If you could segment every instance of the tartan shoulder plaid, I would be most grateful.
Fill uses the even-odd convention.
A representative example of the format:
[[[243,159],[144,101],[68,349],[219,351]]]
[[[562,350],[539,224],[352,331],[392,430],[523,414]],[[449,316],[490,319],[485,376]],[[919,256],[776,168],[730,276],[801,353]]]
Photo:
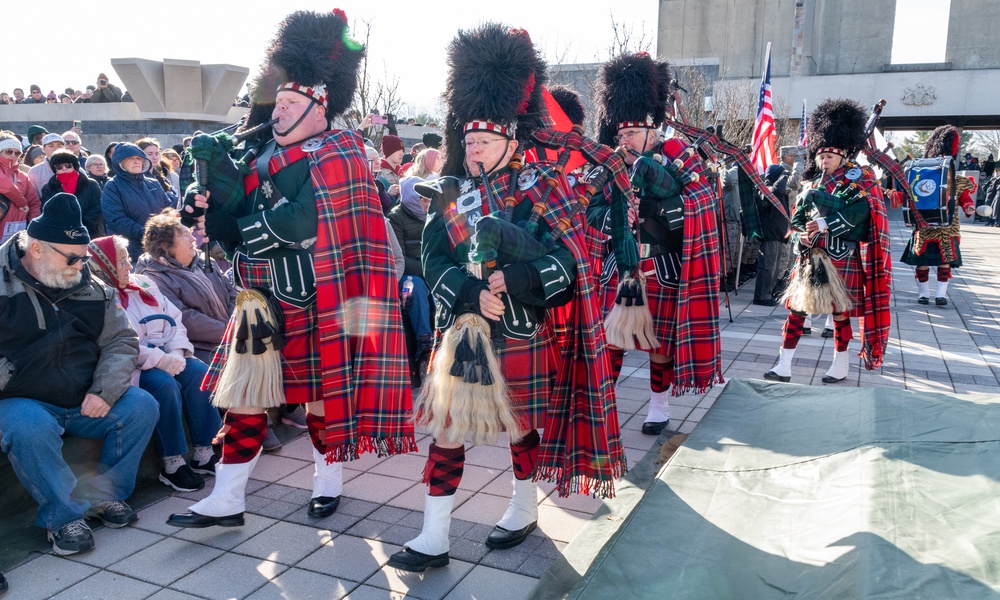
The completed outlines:
[[[375,452],[380,456],[416,451],[412,421],[412,404],[406,352],[391,251],[377,193],[365,157],[360,136],[354,131],[334,131],[324,134],[321,148],[307,153],[319,212],[319,223],[314,253],[317,293],[317,311],[326,421],[327,461],[355,460],[361,452]]]
[[[721,348],[719,328],[719,234],[717,224],[718,203],[700,160],[693,158],[687,161],[686,168],[699,174],[698,180],[685,184],[682,194],[684,202],[684,236],[682,250],[682,267],[677,310],[674,361],[674,384],[671,389],[671,394],[677,396],[688,392],[703,393],[715,384],[724,382],[721,369]],[[663,144],[662,153],[670,162],[679,157],[688,146],[674,137]]]

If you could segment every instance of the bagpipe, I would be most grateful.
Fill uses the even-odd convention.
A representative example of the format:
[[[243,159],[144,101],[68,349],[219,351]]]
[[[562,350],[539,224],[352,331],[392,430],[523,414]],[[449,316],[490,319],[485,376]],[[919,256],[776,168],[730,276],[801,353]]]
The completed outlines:
[[[798,259],[799,271],[786,290],[781,300],[786,301],[790,310],[812,314],[843,313],[854,308],[851,296],[825,247],[812,245],[804,248]],[[856,183],[864,176],[863,168],[854,162],[861,148],[852,150],[841,168],[843,173],[830,192],[813,188],[804,193],[800,198],[791,223],[795,225],[800,214],[809,214],[809,221],[836,212],[855,202],[868,202],[868,193]],[[864,138],[874,148],[872,135],[886,100],[882,98],[873,105],[864,130]],[[823,174],[818,179],[823,181]]]

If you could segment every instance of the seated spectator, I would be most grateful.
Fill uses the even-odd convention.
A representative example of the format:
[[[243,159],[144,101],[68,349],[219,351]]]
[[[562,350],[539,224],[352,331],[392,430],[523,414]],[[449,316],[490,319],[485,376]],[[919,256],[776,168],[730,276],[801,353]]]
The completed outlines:
[[[210,274],[204,271],[204,257],[199,254],[194,237],[190,229],[181,224],[179,213],[173,209],[167,209],[147,220],[143,239],[144,253],[135,264],[135,273],[144,275],[153,281],[165,297],[181,311],[188,337],[194,348],[195,356],[208,364],[220,342],[234,308],[237,290],[216,263]]]
[[[29,125],[27,137],[28,139],[27,145],[37,145],[41,146],[43,137],[49,133],[47,129],[39,125]]]
[[[89,153],[83,148],[82,141],[79,134],[72,129],[62,134],[63,139],[66,149],[75,155],[79,160],[82,165]]]
[[[30,220],[40,215],[41,205],[39,198],[27,175],[19,170],[19,160],[22,154],[20,143],[12,132],[0,130],[0,195],[7,200],[0,199],[0,244],[25,228]]]
[[[132,524],[138,517],[125,501],[134,489],[138,467],[158,416],[158,405],[148,393],[130,385],[129,378],[138,352],[136,336],[112,291],[91,275],[87,267],[89,234],[82,224],[79,206],[72,194],[60,194],[51,198],[40,216],[30,222],[26,230],[0,246],[0,267],[6,276],[0,279],[0,317],[6,325],[0,334],[5,381],[0,392],[0,437],[15,474],[39,505],[35,524],[46,529],[55,554],[68,555],[93,549],[95,540],[84,518],[99,518],[107,527],[118,528]],[[64,435],[104,441],[99,465],[78,481],[61,453]],[[27,320],[14,315],[32,315]]]
[[[99,73],[97,80],[97,85],[90,98],[90,103],[98,103],[121,102],[123,94],[120,88],[109,83],[107,75],[103,73]]]
[[[32,145],[26,149],[22,157],[22,163],[20,169],[26,176],[30,172],[30,168],[45,161],[46,157],[41,147],[37,145]],[[29,184],[34,188],[29,179]]]
[[[110,173],[109,177],[113,177],[112,160],[113,153],[119,142],[110,142],[106,147],[104,152],[104,156]]]
[[[59,94],[58,97],[58,102],[64,104],[71,104],[74,102],[73,101],[72,97],[66,94]]]
[[[159,418],[156,424],[154,439],[164,461],[159,480],[179,491],[194,491],[205,486],[201,473],[212,474],[218,459],[212,448],[212,439],[222,426],[218,410],[211,405],[210,392],[201,390],[201,383],[207,372],[207,365],[195,357],[180,311],[162,295],[153,281],[142,275],[130,274],[131,264],[128,257],[128,240],[120,236],[108,236],[91,241],[89,247],[92,257],[92,272],[118,291],[118,299],[139,339],[139,353],[132,372],[132,383],[151,394],[159,404]],[[188,451],[184,430],[185,420],[195,447],[190,466],[183,457]]]
[[[96,154],[90,156],[86,159],[85,168],[89,177],[101,186],[102,191],[109,179],[107,165],[105,158],[101,155]]]
[[[421,241],[423,229],[430,200],[422,197],[414,190],[414,185],[423,181],[420,177],[407,177],[403,179],[400,186],[402,199],[389,213],[388,218],[403,252],[405,265],[403,274],[399,281],[401,299],[404,285],[411,284],[412,290],[409,296],[408,317],[417,339],[416,358],[418,362],[430,351],[432,338],[430,302],[430,291],[423,277],[421,258]]]
[[[42,188],[50,179],[55,174],[47,160],[38,163],[31,167],[29,171],[29,177],[40,197]],[[42,139],[42,149],[46,158],[50,157],[56,150],[60,150],[65,148],[64,140],[60,134],[52,133],[48,133]]]
[[[50,90],[46,97],[46,103],[51,104],[59,103],[59,99],[54,90]]]
[[[55,172],[52,178],[43,187],[41,197],[42,205],[56,194],[65,192],[75,196],[81,208],[83,223],[93,237],[103,236],[105,231],[104,219],[101,207],[101,201],[102,191],[99,184],[89,178],[81,168],[77,156],[66,150],[57,150],[49,159],[49,163]]]
[[[46,98],[37,84],[30,85],[30,93],[29,97],[25,98],[22,103],[25,104],[42,104],[46,103]]]
[[[160,183],[144,174],[149,170],[150,162],[143,151],[137,146],[129,143],[118,143],[114,149],[111,167],[114,176],[106,185],[103,191],[102,203],[107,233],[125,236],[129,241],[129,255],[132,260],[137,260],[142,251],[142,239],[146,221],[153,215],[161,212],[165,208],[174,206],[174,202],[165,193]]]
[[[178,189],[179,187],[178,176],[170,172],[170,165],[161,160],[161,151],[159,143],[156,139],[147,137],[137,141],[136,145],[143,150],[151,165],[149,175],[158,181],[168,196],[172,196],[173,204],[176,207],[179,194]]]
[[[14,104],[20,104],[24,103],[25,99],[23,89],[19,88],[14,88],[13,92],[13,96]]]

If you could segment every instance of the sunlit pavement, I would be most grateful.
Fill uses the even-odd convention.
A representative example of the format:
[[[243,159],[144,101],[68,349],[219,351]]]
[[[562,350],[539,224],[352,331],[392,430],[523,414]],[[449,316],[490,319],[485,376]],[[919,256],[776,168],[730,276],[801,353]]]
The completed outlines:
[[[177,493],[143,509],[134,527],[119,530],[97,529],[95,551],[77,556],[36,555],[9,572],[10,598],[96,598],[173,600],[187,598],[349,598],[353,599],[436,598],[518,599],[529,596],[552,565],[581,560],[574,539],[586,527],[585,536],[607,535],[588,522],[604,503],[589,497],[558,498],[551,483],[539,485],[539,527],[522,545],[506,550],[490,550],[482,543],[506,508],[513,477],[505,438],[493,446],[469,446],[451,528],[451,564],[422,574],[403,573],[385,566],[388,557],[419,532],[426,486],[419,483],[430,438],[418,435],[419,453],[380,460],[371,456],[346,465],[344,498],[335,515],[317,521],[306,516],[313,470],[309,440],[303,432],[275,453],[261,456],[248,488],[246,525],[242,528],[176,529],[164,524],[169,513],[180,512],[209,492]],[[947,307],[917,304],[912,268],[900,263],[894,269],[893,325],[888,355],[881,370],[862,371],[856,359],[843,386],[885,386],[915,390],[997,393],[1000,365],[999,229],[962,222],[964,267],[955,271]],[[729,297],[734,322],[722,306],[722,361],[726,379],[760,378],[776,361],[785,309],[752,306],[753,280]],[[648,400],[649,370],[644,353],[627,354],[617,390],[622,437],[630,465],[640,463],[653,473],[660,443],[673,433],[665,432],[659,439],[639,433]],[[822,320],[816,319],[811,334],[802,337],[793,366],[793,383],[818,385],[831,360],[833,340],[821,338]],[[671,399],[671,431],[691,432],[721,392],[721,386],[705,394]],[[908,235],[900,220],[892,220],[892,256],[898,259]],[[613,512],[625,511],[621,493]]]

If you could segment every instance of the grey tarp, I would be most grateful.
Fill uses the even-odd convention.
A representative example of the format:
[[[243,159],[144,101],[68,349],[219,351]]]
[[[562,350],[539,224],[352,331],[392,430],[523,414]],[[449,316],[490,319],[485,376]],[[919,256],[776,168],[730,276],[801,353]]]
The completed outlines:
[[[692,434],[663,470],[569,596],[580,598],[763,599],[778,598],[844,598],[957,599],[1000,598],[1000,396],[908,392],[881,388],[814,387],[732,380]]]

